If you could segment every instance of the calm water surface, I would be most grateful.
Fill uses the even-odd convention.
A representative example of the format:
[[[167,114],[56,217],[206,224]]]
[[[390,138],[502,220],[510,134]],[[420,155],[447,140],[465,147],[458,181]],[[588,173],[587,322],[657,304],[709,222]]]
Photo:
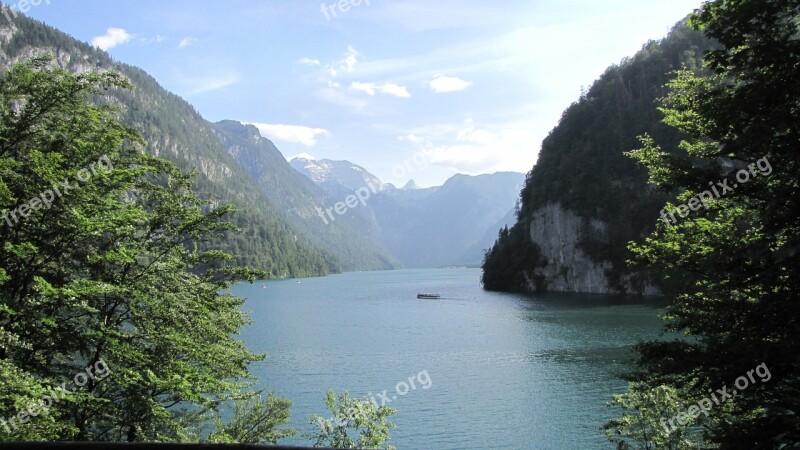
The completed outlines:
[[[611,448],[599,427],[614,413],[606,405],[612,394],[624,391],[625,383],[616,376],[628,367],[633,343],[659,335],[658,309],[647,301],[613,296],[585,295],[524,296],[484,292],[479,285],[479,269],[435,269],[355,273],[318,278],[275,282],[236,285],[233,292],[248,299],[245,307],[255,322],[244,331],[243,338],[252,351],[268,353],[267,360],[252,367],[260,386],[293,400],[293,426],[304,432],[313,430],[307,419],[313,413],[327,416],[324,403],[326,389],[345,390],[357,396],[387,392],[397,413],[391,442],[401,449],[590,449]],[[397,395],[396,385],[425,370],[432,381],[426,390],[419,382],[403,396]],[[438,292],[444,297],[440,300],[416,300],[416,292]],[[290,445],[309,444],[302,436],[281,442]]]

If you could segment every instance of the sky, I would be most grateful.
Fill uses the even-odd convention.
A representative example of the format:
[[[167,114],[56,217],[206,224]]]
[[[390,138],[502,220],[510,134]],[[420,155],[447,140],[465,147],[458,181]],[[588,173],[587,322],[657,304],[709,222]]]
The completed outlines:
[[[115,60],[140,67],[152,75],[163,87],[185,98],[209,121],[231,119],[254,124],[289,159],[298,155],[318,159],[348,160],[364,167],[384,181],[402,186],[411,178],[422,187],[438,185],[457,172],[472,175],[504,171],[527,172],[534,166],[542,141],[558,122],[563,111],[610,66],[635,53],[649,40],[663,38],[676,23],[700,5],[700,0],[508,0],[491,2],[466,0],[312,0],[41,0],[25,13],[109,52]]]

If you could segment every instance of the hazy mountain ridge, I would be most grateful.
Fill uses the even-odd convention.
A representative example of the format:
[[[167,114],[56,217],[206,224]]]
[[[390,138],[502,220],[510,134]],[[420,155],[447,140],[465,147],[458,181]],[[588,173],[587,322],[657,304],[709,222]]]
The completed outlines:
[[[408,181],[401,189],[406,190],[410,190],[419,189],[419,187],[416,183],[415,180],[412,179]]]
[[[480,244],[486,233],[517,203],[519,188],[524,183],[525,174],[509,172],[474,176],[456,175],[447,180],[441,187],[415,190],[398,190],[387,193],[400,207],[401,214],[408,218],[406,223],[398,223],[390,219],[378,222],[382,230],[394,226],[399,229],[391,239],[388,235],[384,241],[389,249],[405,264],[411,267],[432,267],[455,264],[477,264],[483,254],[470,254],[468,250]],[[376,204],[377,216],[381,218],[392,217],[383,207],[390,207],[389,202]]]
[[[323,188],[339,202],[359,188],[379,185],[387,188],[372,193],[365,206],[358,206],[342,216],[359,216],[371,222],[381,242],[407,267],[436,267],[455,264],[477,264],[492,243],[486,236],[496,236],[498,223],[503,222],[516,203],[524,178],[523,174],[510,172],[476,176],[454,175],[441,186],[421,189],[411,180],[401,189],[385,184],[362,167],[348,161],[314,161],[300,158],[292,160],[292,166]],[[346,185],[339,180],[346,180]]]

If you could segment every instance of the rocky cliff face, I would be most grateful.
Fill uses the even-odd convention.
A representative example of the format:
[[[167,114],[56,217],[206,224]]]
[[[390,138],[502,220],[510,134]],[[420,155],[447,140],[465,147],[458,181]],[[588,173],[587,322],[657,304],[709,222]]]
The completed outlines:
[[[539,248],[547,264],[537,272],[542,276],[547,291],[560,292],[613,293],[605,272],[612,267],[609,261],[594,261],[579,247],[587,225],[584,220],[557,203],[551,203],[537,210],[531,219],[529,230],[530,238]],[[601,231],[605,228],[605,223],[595,220],[588,225]],[[531,284],[531,290],[536,288]]]
[[[537,246],[544,261],[543,267],[537,268],[534,273],[539,277],[539,288],[552,292],[573,292],[603,294],[613,294],[618,293],[629,294],[660,295],[660,288],[649,283],[639,284],[633,283],[630,275],[624,277],[615,284],[610,280],[609,271],[614,269],[612,262],[605,260],[595,260],[581,248],[589,235],[595,240],[607,241],[607,223],[597,219],[584,219],[557,203],[550,203],[535,211],[530,221],[529,234],[531,241]],[[538,288],[531,278],[527,289],[532,291]]]

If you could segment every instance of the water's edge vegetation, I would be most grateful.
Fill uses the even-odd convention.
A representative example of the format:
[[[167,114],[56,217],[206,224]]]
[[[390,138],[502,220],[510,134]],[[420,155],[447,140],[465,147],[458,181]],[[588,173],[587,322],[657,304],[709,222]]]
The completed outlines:
[[[244,299],[230,292],[236,282],[398,267],[397,261],[369,233],[358,233],[357,222],[303,229],[234,160],[212,128],[186,101],[164,91],[144,71],[113,62],[108,55],[28,18],[0,16],[3,64],[0,68],[0,376],[0,441],[80,441],[274,443],[299,434],[312,445],[346,448],[390,448],[393,408],[343,392],[326,392],[327,415],[313,417],[311,433],[289,427],[291,400],[259,387],[251,368],[266,357],[249,349],[239,336],[252,319],[243,311]],[[637,344],[635,368],[624,375],[629,389],[609,399],[613,417],[602,427],[616,448],[794,448],[800,441],[796,387],[800,381],[799,272],[800,155],[800,5],[794,0],[712,0],[705,4],[663,41],[648,43],[638,55],[612,68],[570,108],[543,145],[541,159],[527,177],[514,227],[501,229],[497,242],[485,255],[482,282],[486,290],[665,294],[667,337]],[[169,140],[181,135],[180,147]]]

